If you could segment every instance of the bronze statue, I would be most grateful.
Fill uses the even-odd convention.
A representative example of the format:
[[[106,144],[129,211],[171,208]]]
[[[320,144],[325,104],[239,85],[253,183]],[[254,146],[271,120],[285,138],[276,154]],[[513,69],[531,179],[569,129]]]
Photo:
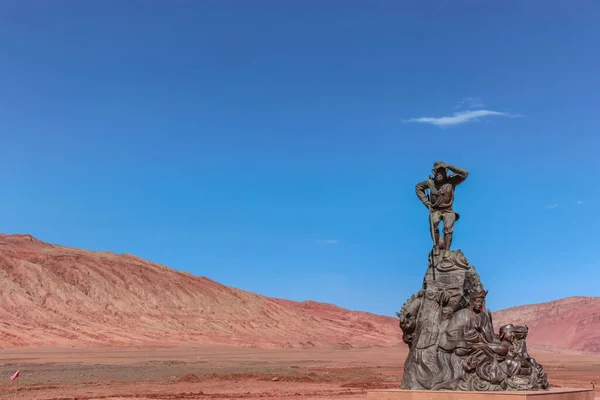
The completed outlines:
[[[448,382],[447,380],[439,383],[439,388],[454,388],[453,385],[465,390],[475,390],[480,389],[486,385],[501,385],[507,376],[499,361],[503,360],[509,353],[510,345],[498,339],[494,332],[493,327],[491,313],[484,308],[484,301],[487,291],[475,291],[469,295],[469,307],[457,311],[446,328],[439,345],[440,350],[451,354],[450,357],[460,361],[461,370]],[[487,364],[487,368],[480,367]],[[473,382],[474,378],[480,382]],[[474,374],[477,377],[471,378]]]
[[[513,388],[517,390],[522,389],[533,388],[546,389],[548,386],[547,379],[547,375],[542,366],[538,363],[527,352],[526,340],[529,330],[527,326],[516,326],[512,324],[502,326],[499,330],[499,339],[507,342],[511,345],[507,358],[507,369],[510,373],[508,384]]]
[[[418,197],[421,201],[429,210],[430,232],[434,245],[434,250],[436,257],[440,251],[438,244],[440,235],[439,228],[440,221],[443,221],[444,242],[446,250],[450,250],[451,246],[454,227],[454,224],[461,216],[453,210],[454,194],[456,186],[465,181],[468,176],[468,171],[458,167],[447,164],[441,161],[434,162],[432,171],[433,175],[428,179],[417,184],[415,190]],[[448,176],[448,169],[453,173]],[[442,256],[445,256],[446,251],[442,251]],[[426,193],[429,189],[429,195]]]
[[[408,299],[397,314],[404,341],[409,347],[409,353],[405,361],[401,388],[415,390],[456,390],[479,391],[528,390],[548,389],[549,385],[543,367],[528,354],[526,344],[528,328],[511,324],[502,326],[496,335],[491,314],[485,307],[485,299],[488,293],[483,287],[478,274],[461,250],[451,250],[453,225],[459,216],[453,210],[454,188],[468,177],[467,171],[441,162],[435,162],[433,170],[434,176],[416,186],[417,195],[430,210],[431,234],[435,244],[428,256],[428,266],[420,290]],[[442,220],[444,224],[444,236],[440,237],[438,225]],[[449,170],[453,172],[450,176],[446,175]],[[425,191],[430,190],[428,198]]]

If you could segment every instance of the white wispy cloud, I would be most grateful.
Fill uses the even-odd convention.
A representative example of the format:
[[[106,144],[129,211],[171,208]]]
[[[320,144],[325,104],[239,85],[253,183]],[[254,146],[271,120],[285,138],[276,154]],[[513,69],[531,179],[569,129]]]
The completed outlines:
[[[580,206],[586,203],[586,201],[584,200],[578,200],[576,201],[567,203],[557,204],[552,204],[545,207],[548,209],[554,209],[560,207],[567,207]]]
[[[456,108],[465,108],[469,109],[478,108],[484,108],[485,104],[483,102],[480,97],[464,97],[457,103]]]
[[[411,123],[424,123],[436,126],[443,127],[457,125],[476,120],[484,117],[493,116],[516,117],[519,116],[508,113],[490,110],[469,110],[471,111],[466,111],[454,113],[452,116],[438,117],[424,117],[414,118],[404,121]]]
[[[321,239],[316,241],[317,243],[328,244],[337,244],[341,241],[334,239]]]

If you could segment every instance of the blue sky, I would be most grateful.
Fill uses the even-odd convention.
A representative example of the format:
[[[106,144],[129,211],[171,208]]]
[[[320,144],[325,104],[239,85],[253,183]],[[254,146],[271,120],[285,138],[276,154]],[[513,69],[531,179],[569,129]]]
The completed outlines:
[[[421,284],[430,248],[426,210],[415,195],[414,185],[427,177],[436,159],[469,169],[469,179],[457,189],[455,209],[462,215],[455,228],[454,248],[461,248],[478,271],[489,293],[488,306],[494,309],[576,295],[600,295],[600,265],[596,219],[600,187],[594,176],[598,170],[600,82],[600,3],[545,1],[460,2],[338,1],[116,1],[89,2],[4,1],[0,7],[0,138],[2,178],[0,232],[29,233],[48,242],[89,249],[129,253],[250,291],[296,300],[312,299],[391,316]]]

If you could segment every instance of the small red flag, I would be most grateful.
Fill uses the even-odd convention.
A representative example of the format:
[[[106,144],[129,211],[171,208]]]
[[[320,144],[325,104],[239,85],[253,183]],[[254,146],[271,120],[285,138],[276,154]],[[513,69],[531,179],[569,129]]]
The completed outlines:
[[[10,379],[13,381],[18,378],[20,374],[20,370],[17,370],[11,377]]]

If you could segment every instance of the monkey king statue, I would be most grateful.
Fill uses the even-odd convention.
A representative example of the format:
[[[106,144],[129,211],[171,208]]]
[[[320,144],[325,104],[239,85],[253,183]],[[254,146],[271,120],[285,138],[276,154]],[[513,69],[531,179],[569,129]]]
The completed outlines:
[[[503,391],[508,390],[537,390],[549,388],[546,372],[528,353],[526,343],[528,331],[527,326],[504,325],[495,333],[491,314],[485,307],[485,299],[488,293],[483,287],[478,274],[460,250],[451,250],[454,223],[460,218],[453,208],[455,188],[469,176],[466,170],[438,161],[434,165],[430,178],[416,185],[416,195],[429,210],[430,232],[434,246],[429,254],[429,263],[421,289],[408,300],[397,314],[404,341],[409,347],[409,353],[405,362],[401,389],[423,390]],[[439,232],[439,222],[443,222],[443,237]]]

